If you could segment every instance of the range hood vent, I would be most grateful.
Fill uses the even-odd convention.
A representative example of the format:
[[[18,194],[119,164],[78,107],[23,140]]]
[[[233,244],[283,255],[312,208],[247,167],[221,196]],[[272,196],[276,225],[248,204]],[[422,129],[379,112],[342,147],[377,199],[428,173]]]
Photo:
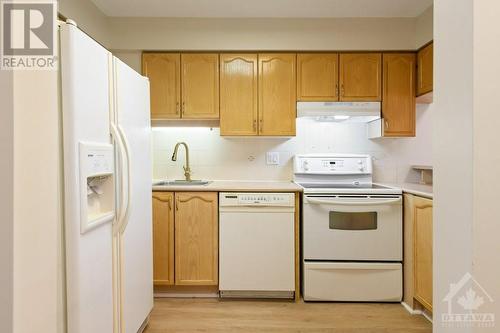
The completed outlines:
[[[319,121],[348,122],[368,122],[382,118],[381,117],[381,102],[297,102],[297,117],[308,117],[313,118]]]

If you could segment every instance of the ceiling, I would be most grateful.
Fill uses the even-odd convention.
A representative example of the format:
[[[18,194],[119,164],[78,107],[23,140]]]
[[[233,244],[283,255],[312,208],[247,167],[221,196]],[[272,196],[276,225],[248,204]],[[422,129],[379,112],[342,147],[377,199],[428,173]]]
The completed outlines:
[[[260,18],[285,18],[289,17],[298,18],[362,17],[416,17],[432,4],[434,0],[92,0],[103,13],[109,16],[122,17],[208,17],[241,18],[245,17]]]

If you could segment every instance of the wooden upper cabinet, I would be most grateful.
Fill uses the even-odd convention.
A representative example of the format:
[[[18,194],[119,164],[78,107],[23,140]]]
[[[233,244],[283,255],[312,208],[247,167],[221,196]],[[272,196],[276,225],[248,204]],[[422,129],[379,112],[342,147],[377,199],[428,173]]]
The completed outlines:
[[[220,131],[221,135],[257,135],[258,115],[258,84],[257,86],[258,75],[257,54],[220,54]]]
[[[418,71],[417,84],[417,96],[427,93],[433,90],[433,43],[430,44],[419,50],[417,54],[417,67]]]
[[[296,55],[288,53],[278,53],[276,54],[259,54],[258,58],[259,70],[258,96],[259,100],[259,134],[273,136],[295,136],[296,108]]]
[[[415,82],[415,54],[411,53],[389,53],[383,55],[383,93],[382,112],[384,131],[384,136],[396,136],[400,137],[407,136],[415,136]]]
[[[414,196],[413,206],[414,240],[414,298],[421,304],[430,311],[432,311],[432,298],[433,290],[432,286],[433,274],[433,202],[432,200]]]
[[[338,101],[338,79],[339,75],[338,66],[338,53],[305,53],[297,55],[297,97],[298,101]]]
[[[153,279],[155,285],[174,285],[174,196],[173,192],[153,192],[152,200],[153,202]]]
[[[171,119],[180,118],[181,87],[180,80],[180,54],[160,53],[143,53],[142,58],[142,68],[143,74],[149,78],[150,84],[151,119]]]
[[[195,54],[188,53],[181,55],[182,85],[182,118],[195,119],[215,119],[219,118],[219,55],[215,53],[205,53]]]
[[[340,90],[340,101],[381,101],[381,85],[382,87],[381,63],[382,55],[379,53],[342,53],[340,56],[340,74],[339,78]]]
[[[213,192],[175,192],[175,275],[176,285],[218,285],[218,200],[217,193]]]

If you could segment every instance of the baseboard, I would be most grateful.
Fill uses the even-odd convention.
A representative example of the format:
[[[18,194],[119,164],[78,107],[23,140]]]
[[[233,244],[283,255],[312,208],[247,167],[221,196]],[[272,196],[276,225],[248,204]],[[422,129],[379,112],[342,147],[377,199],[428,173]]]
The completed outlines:
[[[432,323],[433,321],[432,316],[429,312],[425,310],[413,309],[406,303],[405,302],[401,302],[401,304],[410,314],[415,315],[421,315],[428,320],[428,321]]]
[[[423,315],[423,311],[421,310],[416,309],[412,309],[407,303],[403,302],[401,302],[402,305],[410,314],[415,315]]]
[[[155,286],[154,291],[154,297],[161,298],[219,298],[219,290],[218,286]]]

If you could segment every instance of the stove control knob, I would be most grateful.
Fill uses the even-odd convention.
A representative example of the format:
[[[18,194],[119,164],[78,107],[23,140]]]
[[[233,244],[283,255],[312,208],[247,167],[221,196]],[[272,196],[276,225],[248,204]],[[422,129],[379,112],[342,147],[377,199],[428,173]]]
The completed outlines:
[[[304,161],[302,165],[302,167],[304,171],[308,171],[309,170],[308,165],[309,164],[308,161]]]
[[[357,164],[358,163],[360,165],[362,165],[362,160],[358,160]]]
[[[364,171],[364,167],[361,165],[360,167],[359,165],[359,170],[362,171]]]

